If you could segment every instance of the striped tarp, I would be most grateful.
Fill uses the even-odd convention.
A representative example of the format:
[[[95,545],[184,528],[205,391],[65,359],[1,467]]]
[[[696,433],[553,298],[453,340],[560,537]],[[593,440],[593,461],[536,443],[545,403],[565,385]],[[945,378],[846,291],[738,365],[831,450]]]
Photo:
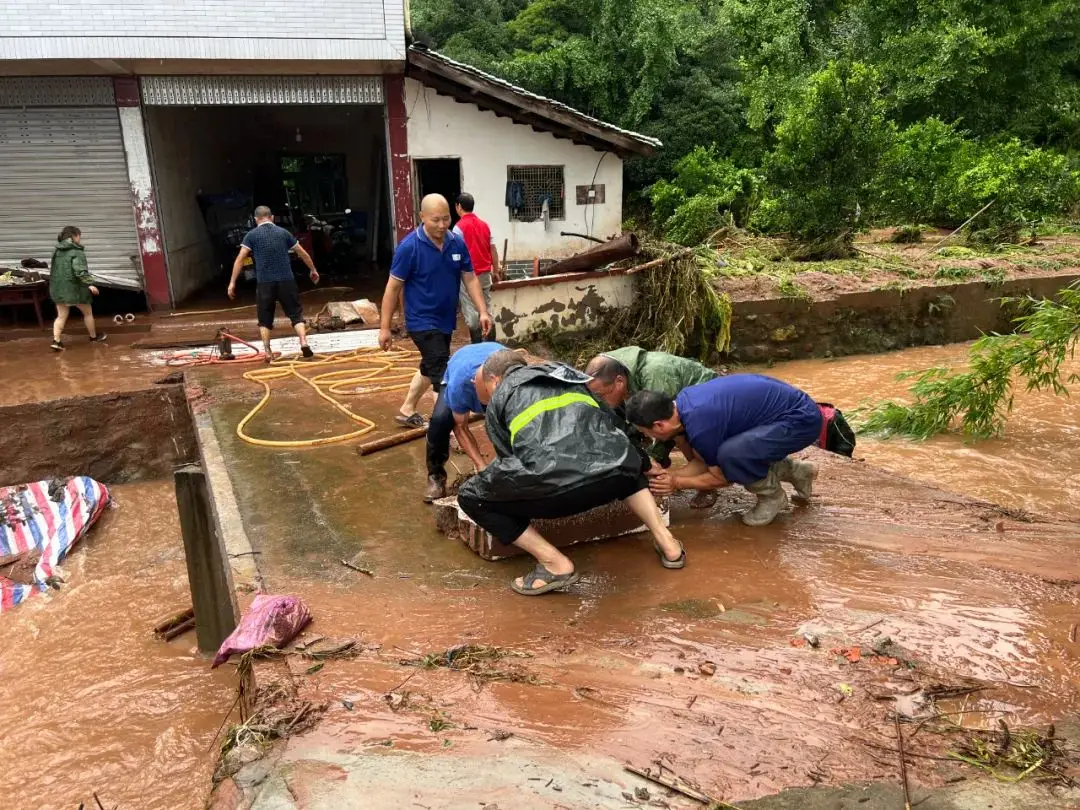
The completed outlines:
[[[100,516],[110,499],[108,489],[93,479],[82,475],[65,480],[56,479],[0,488],[0,558],[39,550],[41,555],[35,569],[32,585],[16,583],[0,574],[0,612],[9,610],[36,591],[43,591],[70,549],[77,543]]]

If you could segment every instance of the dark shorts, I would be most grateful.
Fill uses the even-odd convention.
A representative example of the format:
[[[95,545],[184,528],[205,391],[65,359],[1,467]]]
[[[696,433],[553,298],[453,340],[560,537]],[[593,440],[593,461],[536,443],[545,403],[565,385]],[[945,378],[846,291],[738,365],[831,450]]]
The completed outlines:
[[[619,475],[599,481],[587,483],[565,491],[555,496],[519,501],[484,501],[470,496],[467,491],[458,494],[458,503],[462,510],[478,525],[506,546],[515,542],[529,527],[532,520],[566,517],[582,513],[618,500],[623,500],[648,487],[648,482],[644,474],[632,475]]]
[[[276,304],[280,303],[283,311],[293,325],[304,322],[298,287],[294,279],[281,281],[261,282],[257,283],[257,310],[258,326],[263,328],[272,329],[274,320]]]
[[[413,341],[421,355],[421,361],[419,367],[420,374],[428,378],[437,392],[441,389],[442,380],[445,373],[450,356],[451,335],[435,330],[410,333],[410,337]]]

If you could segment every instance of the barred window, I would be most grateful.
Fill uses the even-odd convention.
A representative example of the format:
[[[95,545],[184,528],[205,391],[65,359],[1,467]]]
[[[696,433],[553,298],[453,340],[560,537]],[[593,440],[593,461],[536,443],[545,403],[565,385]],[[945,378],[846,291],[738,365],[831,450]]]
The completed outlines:
[[[550,220],[565,220],[565,197],[564,166],[529,165],[527,166],[507,166],[506,204],[509,210],[510,219],[516,221],[534,221],[542,219],[544,202],[548,204]]]

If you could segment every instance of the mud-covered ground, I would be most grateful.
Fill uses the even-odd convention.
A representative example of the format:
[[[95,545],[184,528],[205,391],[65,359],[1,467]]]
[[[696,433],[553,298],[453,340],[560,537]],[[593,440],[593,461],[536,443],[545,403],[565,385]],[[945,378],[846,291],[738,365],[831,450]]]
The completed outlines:
[[[251,766],[238,777],[248,789],[304,807],[425,806],[617,807],[648,804],[633,793],[646,784],[622,770],[623,763],[676,775],[712,797],[739,804],[791,788],[899,781],[893,714],[937,719],[906,724],[910,779],[917,791],[980,777],[976,769],[945,760],[965,743],[963,728],[1027,727],[1067,729],[1080,683],[1080,648],[1068,640],[1080,610],[1079,526],[1065,519],[1000,508],[858,462],[813,453],[824,469],[816,498],[765,529],[747,529],[734,514],[748,503],[746,494],[733,489],[708,513],[676,505],[673,526],[691,561],[684,571],[665,571],[642,536],[575,547],[571,555],[585,576],[570,592],[530,600],[506,588],[526,562],[483,563],[460,544],[438,535],[423,503],[423,445],[417,442],[360,459],[349,445],[272,454],[238,441],[231,430],[253,402],[235,382],[202,378],[203,385],[248,532],[270,591],[302,594],[316,617],[309,634],[358,639],[362,652],[353,660],[332,660],[309,675],[310,662],[296,657],[260,668],[260,682],[295,682],[297,700],[327,706],[319,726],[279,748],[277,764]],[[342,426],[333,413],[314,406],[302,386],[284,386],[252,429],[265,438],[331,433]],[[461,645],[494,647],[512,654],[475,673],[415,666]],[[388,395],[364,399],[362,411],[386,425],[399,398]],[[960,451],[942,454],[942,467],[963,465]],[[650,796],[680,806],[656,786]],[[228,782],[220,797],[224,808],[234,786]],[[922,459],[905,472],[919,476]]]

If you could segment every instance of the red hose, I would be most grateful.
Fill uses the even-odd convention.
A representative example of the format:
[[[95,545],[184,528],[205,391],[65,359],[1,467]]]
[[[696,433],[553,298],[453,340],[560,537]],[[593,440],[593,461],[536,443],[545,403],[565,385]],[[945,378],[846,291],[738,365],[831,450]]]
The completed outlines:
[[[182,367],[220,364],[225,365],[261,361],[265,361],[266,356],[265,352],[247,341],[232,334],[223,332],[223,336],[246,346],[254,351],[254,355],[226,360],[216,354],[219,350],[216,344],[208,357],[191,357],[179,352],[174,354],[172,358],[166,359],[166,365],[170,367]],[[280,357],[280,353],[273,353],[271,357]]]

